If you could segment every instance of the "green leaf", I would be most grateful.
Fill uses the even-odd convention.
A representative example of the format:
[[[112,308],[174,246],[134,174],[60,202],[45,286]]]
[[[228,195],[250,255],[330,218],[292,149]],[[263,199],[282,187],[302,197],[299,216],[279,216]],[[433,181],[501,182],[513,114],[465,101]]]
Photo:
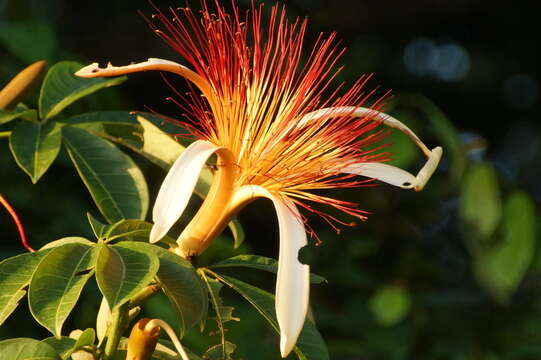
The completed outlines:
[[[60,356],[64,360],[68,360],[72,352],[76,342],[76,340],[69,337],[63,336],[59,339],[53,336],[45,339],[41,341],[41,342],[49,345],[55,349],[55,350]]]
[[[245,234],[242,226],[238,220],[237,219],[233,219],[228,225],[229,228],[232,233],[234,240],[234,246],[232,246],[236,249],[244,242],[245,238]]]
[[[9,142],[10,148],[18,165],[29,175],[33,183],[36,183],[39,179],[47,170],[56,158],[60,150],[61,142],[61,125],[55,122],[45,124],[30,122],[20,122],[13,130],[10,136]]]
[[[222,359],[227,359],[231,358],[227,354],[227,347],[225,337],[225,331],[224,323],[233,320],[239,321],[240,319],[232,317],[232,313],[235,308],[228,306],[224,306],[221,298],[219,294],[223,285],[218,280],[208,277],[204,271],[200,271],[200,274],[207,287],[212,305],[215,311],[216,317],[215,319],[217,323],[221,336],[220,350]]]
[[[122,220],[112,225],[111,225],[104,237],[109,241],[115,240],[115,239],[127,237],[131,241],[144,241],[148,242],[149,238],[149,235],[153,225],[150,223],[140,220]]]
[[[93,345],[96,339],[96,335],[94,329],[92,328],[88,328],[82,332],[77,339],[77,340],[73,348],[76,350],[89,345]]]
[[[241,281],[227,276],[214,274],[220,280],[237,292],[249,302],[270,324],[277,333],[279,333],[279,327],[276,319],[274,299],[273,295],[263,290]],[[329,355],[326,346],[313,321],[308,316],[298,339],[294,350],[300,360],[329,360]]]
[[[103,237],[109,242],[122,238],[126,240],[148,242],[150,232],[153,226],[151,223],[141,220],[133,220],[122,220],[112,225],[108,226]],[[165,243],[176,245],[176,241],[172,238],[166,235],[162,240]]]
[[[24,289],[30,282],[30,280],[38,264],[42,259],[50,250],[46,250],[33,253],[26,253],[10,258],[6,259],[0,263],[0,289],[2,289],[0,296],[0,326],[16,308],[26,293]]]
[[[499,303],[507,304],[525,275],[533,257],[536,235],[536,214],[535,205],[528,195],[521,191],[514,191],[505,202],[503,212],[503,221],[500,236],[501,241],[491,248],[486,250],[475,259],[475,270],[480,281]]]
[[[7,123],[18,118],[30,121],[37,121],[37,111],[33,109],[30,109],[21,103],[12,110],[0,110],[0,125]]]
[[[409,292],[404,287],[393,285],[385,285],[378,288],[371,298],[369,304],[370,309],[375,316],[378,323],[383,326],[392,326],[398,323],[408,315],[410,309],[411,303]]]
[[[100,251],[96,267],[96,279],[100,290],[106,299],[111,310],[123,304],[149,284],[155,276],[159,267],[159,261],[154,253],[146,253],[134,247],[129,247],[121,243],[111,246],[107,245],[103,245]]]
[[[87,218],[94,234],[96,238],[100,240],[104,238],[106,233],[110,228],[110,225],[107,225],[102,223],[98,220],[92,216],[91,212],[87,212]]]
[[[127,146],[132,150],[137,152],[152,162],[168,171],[172,164],[186,148],[175,140],[168,134],[155,125],[148,119],[156,117],[150,114],[137,114],[137,120],[141,125],[144,131],[139,135],[143,140],[143,147],[134,147],[128,142],[119,139],[115,140]],[[204,167],[200,174],[199,180],[194,191],[199,196],[204,198],[208,192],[214,176],[208,167]]]
[[[471,168],[466,174],[463,187],[460,208],[460,212],[463,220],[466,226],[472,233],[472,237],[474,241],[478,238],[482,241],[490,237],[496,229],[501,219],[501,204],[499,187],[496,173],[490,164],[486,163],[482,163]]]
[[[67,244],[81,244],[89,246],[92,246],[97,245],[85,238],[79,237],[66,237],[50,242],[42,247],[40,250],[49,249],[61,246]]]
[[[2,359],[11,360],[59,360],[61,359],[53,347],[43,342],[34,339],[26,338],[17,338],[0,341],[0,352]]]
[[[277,274],[278,262],[274,259],[271,258],[253,255],[239,255],[234,257],[223,260],[208,267],[211,268],[216,268],[239,267],[246,267],[270,272]],[[324,277],[310,273],[310,279],[311,283],[319,284],[327,281]]]
[[[160,265],[157,275],[157,279],[171,303],[177,314],[180,326],[180,336],[182,337],[186,331],[199,322],[206,311],[208,306],[208,297],[207,292],[200,278],[191,264],[177,255],[158,246],[145,243],[124,242],[117,245],[129,246],[132,249],[138,249],[144,252],[153,252],[159,257]]]
[[[56,64],[51,67],[46,75],[41,89],[39,101],[39,113],[41,119],[46,120],[53,117],[59,113],[67,106],[79,99],[103,88],[118,85],[125,81],[128,77],[102,78],[83,78],[75,76],[74,73],[81,69],[83,65],[76,62],[64,61]]]
[[[35,271],[30,283],[28,300],[31,313],[37,321],[56,336],[60,337],[63,324],[71,312],[79,298],[82,290],[87,281],[92,275],[92,271],[88,271],[95,265],[96,259],[95,247],[76,243],[72,243],[55,248],[42,259]]]
[[[147,157],[152,157],[155,162],[161,162],[160,167],[170,167],[177,158],[178,158],[185,148],[169,135],[163,131],[141,115],[137,115],[137,120],[141,125],[143,129],[143,145],[142,152],[146,154]]]
[[[142,141],[141,133],[144,131],[137,121],[136,117],[133,113],[125,111],[104,111],[102,112],[95,112],[82,114],[62,120],[62,123],[74,127],[80,128],[99,136],[109,138],[113,137],[111,140],[115,141],[117,137],[122,141],[130,140],[138,142]]]
[[[24,62],[29,64],[39,60],[50,60],[55,53],[57,45],[56,37],[50,25],[46,23],[33,20],[34,21],[21,21],[2,23],[0,26],[0,41],[8,50],[12,54],[16,56]]]
[[[64,140],[70,156],[86,186],[100,211],[110,223],[129,218],[134,219],[144,219],[147,213],[149,200],[147,186],[144,176],[133,160],[109,142],[80,129],[65,127],[63,130]]]

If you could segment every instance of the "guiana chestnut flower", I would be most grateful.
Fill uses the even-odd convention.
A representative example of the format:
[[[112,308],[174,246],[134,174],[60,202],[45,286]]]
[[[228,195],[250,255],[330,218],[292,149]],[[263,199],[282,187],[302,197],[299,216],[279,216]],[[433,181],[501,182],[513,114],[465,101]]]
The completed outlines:
[[[151,242],[159,241],[181,216],[193,191],[201,170],[213,154],[217,155],[215,176],[210,190],[200,209],[178,238],[176,252],[185,258],[202,253],[242,207],[256,198],[268,198],[273,202],[278,218],[280,243],[276,292],[276,312],[281,334],[280,351],[285,358],[293,348],[304,323],[308,305],[309,283],[309,266],[298,262],[298,252],[307,242],[307,233],[299,207],[319,214],[330,223],[342,221],[313,207],[317,204],[329,205],[360,219],[365,219],[366,213],[358,209],[355,203],[333,199],[313,192],[315,190],[367,186],[375,179],[406,189],[421,190],[437,166],[442,153],[440,146],[430,151],[409,128],[397,120],[381,112],[383,97],[366,107],[367,100],[374,92],[363,89],[370,76],[363,76],[346,91],[331,88],[331,84],[339,70],[335,65],[343,50],[338,47],[334,32],[326,37],[321,34],[304,58],[302,51],[307,20],[287,21],[284,8],[273,5],[267,25],[263,25],[261,7],[252,6],[252,10],[242,17],[235,3],[230,14],[215,0],[215,13],[211,13],[204,0],[200,17],[188,8],[171,9],[168,17],[157,8],[149,23],[156,34],[178,52],[192,68],[170,61],[152,58],[147,61],[126,66],[100,68],[96,62],[80,70],[77,75],[87,77],[113,76],[135,72],[153,70],[176,73],[187,79],[195,89],[187,94],[176,93],[175,101],[184,111],[185,126],[196,139],[175,162],[165,178],[154,205]],[[417,176],[385,163],[391,156],[383,151],[384,125],[399,129],[412,139],[429,159]]]

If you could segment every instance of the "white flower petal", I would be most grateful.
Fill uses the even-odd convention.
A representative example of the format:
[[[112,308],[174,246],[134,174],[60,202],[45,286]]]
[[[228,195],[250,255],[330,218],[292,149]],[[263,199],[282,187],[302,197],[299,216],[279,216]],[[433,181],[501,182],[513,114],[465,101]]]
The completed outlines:
[[[425,155],[430,156],[430,151],[426,146],[410,128],[398,120],[387,114],[370,108],[347,106],[335,107],[323,108],[303,115],[299,120],[297,124],[298,129],[304,126],[309,122],[324,118],[329,118],[342,116],[357,117],[370,117],[381,122],[387,126],[400,130],[414,141],[421,149]]]
[[[443,151],[441,147],[435,147],[430,153],[427,161],[423,167],[416,176],[402,169],[383,163],[373,163],[367,162],[353,163],[339,170],[344,173],[355,174],[372,178],[406,189],[412,188],[416,191],[421,191],[437,167],[442,155]]]
[[[201,170],[210,156],[220,148],[207,141],[199,140],[189,145],[174,163],[169,171],[162,184],[155,202],[153,210],[153,219],[154,225],[150,234],[150,242],[153,243],[163,238],[182,214],[192,194],[198,179]]]
[[[414,187],[416,183],[416,177],[406,171],[396,167],[383,163],[369,163],[371,162],[364,163],[360,163],[355,163],[341,169],[340,171],[345,173],[354,174],[376,179],[398,187],[409,189]]]
[[[276,210],[279,224],[280,242],[276,291],[275,309],[280,330],[280,349],[282,357],[286,357],[293,349],[304,324],[308,308],[309,294],[309,266],[301,263],[298,259],[299,250],[307,244],[307,235],[299,212],[295,204],[290,200],[277,197],[262,187],[254,185],[240,187],[233,202],[240,203],[250,198],[265,197],[272,201]]]
[[[280,349],[282,357],[286,357],[292,350],[302,329],[308,308],[309,292],[309,266],[300,263],[298,256],[299,250],[307,244],[306,232],[299,213],[293,202],[284,203],[274,197],[273,202],[277,211],[280,233],[280,245],[276,292],[276,312],[281,334]]]

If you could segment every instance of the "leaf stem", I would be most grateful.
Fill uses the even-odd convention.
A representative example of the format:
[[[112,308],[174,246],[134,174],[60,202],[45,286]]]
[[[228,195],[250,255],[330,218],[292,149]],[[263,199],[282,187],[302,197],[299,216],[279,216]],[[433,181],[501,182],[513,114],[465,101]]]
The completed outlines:
[[[117,350],[122,334],[127,324],[129,305],[128,301],[112,311],[111,318],[111,322],[109,327],[107,331],[107,342],[105,346],[104,355],[104,360],[112,360]]]
[[[0,138],[6,138],[10,136],[11,135],[11,131],[1,131],[0,134]]]
[[[130,299],[129,304],[129,308],[132,309],[140,305],[155,294],[162,288],[159,284],[153,284],[146,287],[137,294],[132,298]]]

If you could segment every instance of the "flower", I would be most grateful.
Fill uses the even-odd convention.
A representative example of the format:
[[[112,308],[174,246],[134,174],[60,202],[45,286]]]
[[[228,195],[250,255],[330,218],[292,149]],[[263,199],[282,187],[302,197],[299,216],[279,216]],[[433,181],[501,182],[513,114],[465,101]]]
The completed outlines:
[[[281,334],[280,348],[283,358],[291,352],[303,326],[308,308],[309,280],[309,266],[298,262],[298,251],[308,243],[305,222],[298,207],[317,213],[331,224],[343,222],[313,207],[314,203],[327,204],[362,220],[367,216],[355,203],[338,200],[314,193],[313,190],[367,186],[375,179],[407,189],[421,190],[437,166],[442,154],[440,146],[430,151],[409,128],[397,120],[381,112],[384,97],[378,98],[368,109],[364,105],[374,92],[363,90],[371,76],[363,76],[340,96],[339,89],[331,90],[331,83],[338,72],[336,62],[344,50],[339,48],[334,33],[326,37],[320,34],[307,59],[301,57],[307,21],[298,19],[292,22],[287,21],[284,7],[273,5],[266,29],[262,23],[262,7],[254,6],[243,18],[234,3],[230,14],[215,0],[215,13],[211,13],[203,0],[200,20],[190,8],[170,9],[171,20],[158,8],[149,23],[154,32],[172,47],[191,65],[192,69],[171,61],[151,58],[144,62],[120,67],[109,65],[102,69],[96,62],[80,70],[77,75],[86,77],[111,76],[149,70],[173,72],[184,77],[200,91],[202,96],[176,92],[175,102],[185,111],[185,126],[196,139],[174,163],[164,180],[154,206],[151,242],[159,241],[181,216],[195,187],[201,169],[213,154],[217,154],[216,174],[209,192],[200,209],[178,238],[176,252],[185,257],[201,254],[241,208],[254,199],[262,197],[272,200],[278,217],[280,240],[276,295],[276,312]],[[380,144],[386,133],[380,126],[385,125],[401,130],[421,148],[429,160],[416,176],[385,163],[390,157]]]

